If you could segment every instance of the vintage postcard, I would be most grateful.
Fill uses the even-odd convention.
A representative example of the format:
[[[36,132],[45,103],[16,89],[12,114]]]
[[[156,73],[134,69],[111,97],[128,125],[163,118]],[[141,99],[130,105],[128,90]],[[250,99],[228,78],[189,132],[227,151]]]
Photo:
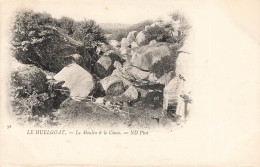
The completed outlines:
[[[0,166],[144,166],[260,166],[260,18],[260,1],[255,0],[245,1],[231,1],[198,0],[192,1],[166,0],[162,1],[156,0],[75,0],[21,0],[1,1],[0,20],[1,63],[0,76],[1,81],[0,112]]]

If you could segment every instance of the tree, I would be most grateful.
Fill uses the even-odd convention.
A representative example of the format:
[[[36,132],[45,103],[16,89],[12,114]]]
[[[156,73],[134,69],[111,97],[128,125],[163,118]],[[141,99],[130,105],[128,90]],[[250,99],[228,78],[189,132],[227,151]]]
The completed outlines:
[[[38,60],[39,62],[42,58],[40,55],[36,53],[37,51],[34,46],[38,45],[42,45],[44,42],[48,40],[54,35],[52,30],[50,30],[44,27],[46,25],[52,25],[53,23],[51,16],[45,13],[33,13],[35,12],[28,10],[30,11],[21,11],[16,14],[14,24],[12,29],[13,31],[13,36],[12,43],[14,47],[14,49],[13,47],[15,57],[19,60],[25,63],[33,62]]]
[[[14,22],[12,29],[13,31],[13,35],[12,42],[14,55],[17,60],[23,63],[28,64],[33,64],[45,70],[52,71],[59,71],[63,67],[62,56],[66,56],[72,54],[77,53],[75,45],[68,42],[65,39],[57,29],[54,19],[49,14],[43,13],[36,13],[30,10],[21,11],[16,14]]]
[[[106,43],[106,39],[101,29],[98,25],[96,25],[95,21],[91,20],[87,21],[88,20],[86,20],[79,22],[75,22],[73,26],[73,33],[72,35],[74,39],[78,40],[83,42],[85,46],[92,49],[96,49],[97,46],[100,46],[101,43]]]
[[[92,67],[88,70],[92,71],[95,66],[94,64],[95,64],[99,57],[96,52],[97,47],[101,46],[102,43],[107,43],[106,39],[101,29],[98,25],[96,25],[95,21],[91,20],[88,21],[86,20],[79,22],[74,22],[72,29],[73,31],[72,37],[77,40],[82,42],[84,46],[79,49],[81,50],[80,53],[81,55],[88,60],[88,64]]]
[[[92,65],[97,58],[96,52],[96,48],[103,42],[105,44],[106,40],[99,26],[93,21],[86,21],[77,22],[72,19],[67,17],[63,17],[60,19],[53,19],[50,14],[44,13],[36,13],[30,10],[25,11],[21,11],[16,14],[13,26],[12,28],[13,32],[12,44],[15,58],[19,61],[26,64],[33,64],[45,70],[56,72],[62,69],[65,65],[69,63],[66,58],[72,54],[80,54],[85,62],[81,63],[83,64],[89,68],[91,63]]]
[[[65,16],[61,17],[61,18],[57,20],[57,25],[62,32],[68,35],[72,35],[73,33],[73,26],[75,22],[74,20],[68,17],[64,17]]]

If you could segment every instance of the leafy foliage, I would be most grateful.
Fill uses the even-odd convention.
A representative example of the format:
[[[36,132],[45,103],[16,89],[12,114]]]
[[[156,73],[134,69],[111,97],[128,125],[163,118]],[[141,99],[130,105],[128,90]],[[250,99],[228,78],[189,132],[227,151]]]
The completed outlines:
[[[95,21],[91,20],[88,21],[86,20],[79,22],[74,22],[72,29],[73,32],[72,37],[77,40],[81,41],[86,47],[91,48],[95,48],[101,44],[102,43],[106,43],[106,40],[101,29],[98,25],[96,25]]]
[[[161,24],[150,27],[145,31],[144,32],[146,36],[149,41],[154,40],[155,40],[158,42],[164,42],[178,44],[182,45],[187,36],[188,32],[191,27],[185,17],[180,13],[177,12],[170,15],[172,17],[172,21],[167,23],[163,22],[161,22]],[[174,32],[175,34],[175,35],[173,34]]]
[[[83,59],[88,61],[83,68],[87,69],[85,68],[92,63],[92,56],[96,57],[95,51],[98,46],[102,43],[107,42],[102,32],[100,27],[93,21],[87,21],[77,22],[72,19],[67,17],[63,17],[59,20],[52,18],[50,14],[44,13],[37,13],[30,11],[21,11],[16,14],[13,26],[12,28],[13,32],[12,44],[15,58],[21,62],[27,64],[33,64],[45,70],[56,72],[62,69],[67,63],[64,57],[66,57],[72,54],[82,53]]]
[[[54,124],[54,118],[52,114],[53,111],[58,108],[62,101],[66,99],[68,96],[61,92],[52,88],[58,85],[54,85],[47,81],[45,73],[37,67],[30,65],[24,65],[11,73],[11,83],[10,81],[12,87],[11,92],[11,103],[13,107],[13,112],[17,117],[20,123],[23,124],[27,122],[31,122],[39,124]]]
[[[182,13],[178,12],[174,12],[176,13],[173,13],[170,15],[173,21],[179,22],[179,26],[180,25],[178,32],[179,30],[179,34],[178,37],[174,40],[179,43],[183,43],[187,36],[188,32],[191,27],[187,20]]]
[[[38,13],[28,10],[16,13],[12,29],[13,33],[12,43],[13,47],[13,52],[16,59],[25,64],[33,64],[36,66],[28,65],[12,73],[11,80],[11,101],[14,113],[22,123],[27,122],[32,122],[38,124],[55,124],[55,118],[51,113],[60,108],[60,104],[68,97],[69,90],[60,91],[61,86],[54,82],[47,81],[46,76],[42,69],[48,71],[57,72],[73,61],[81,66],[92,74],[95,80],[96,87],[92,94],[97,97],[108,95],[115,96],[121,95],[125,90],[123,82],[117,83],[110,86],[106,94],[98,80],[112,73],[114,66],[112,66],[107,70],[96,62],[103,53],[97,55],[96,50],[102,45],[107,46],[106,39],[104,33],[108,33],[112,34],[110,38],[120,41],[132,31],[142,32],[147,25],[151,25],[153,22],[148,20],[134,25],[122,28],[101,29],[93,20],[76,21],[68,17],[63,17],[59,19],[52,18],[52,16],[46,13]],[[172,20],[181,25],[176,30],[169,24],[157,25],[146,30],[145,34],[149,41],[154,40],[158,42],[177,43],[176,49],[182,46],[190,27],[186,19],[181,14],[175,13],[172,16]],[[175,71],[175,61],[177,54],[163,57],[149,69],[151,73],[155,73],[156,77],[159,78],[165,74],[170,72]],[[149,105],[152,102],[156,104],[153,108],[161,107],[162,100],[154,101],[155,98],[162,99],[162,91],[148,93],[143,101],[139,102]],[[112,60],[112,62],[119,61],[122,65],[124,61],[116,54],[112,53],[108,55]],[[80,103],[71,102],[66,109],[69,113],[74,114],[72,108]],[[91,107],[86,107],[84,111],[91,113]],[[177,35],[173,36],[172,31],[177,31]],[[126,76],[128,80],[135,80],[129,76]],[[74,54],[78,54],[81,56],[73,57]],[[126,97],[121,96],[121,100]],[[158,54],[154,51],[153,54]]]
[[[176,57],[174,56],[164,56],[166,57],[162,57],[161,60],[157,61],[150,69],[151,72],[154,73],[155,73],[156,77],[159,78],[165,74],[171,71],[174,71],[175,69],[175,65]]]
[[[59,55],[64,54],[71,54],[76,53],[75,47],[64,40],[55,28],[51,28],[55,25],[55,21],[49,14],[43,13],[35,13],[31,11],[21,11],[16,14],[13,27],[12,26],[13,32],[13,36],[12,40],[14,55],[16,59],[23,63],[28,64],[33,64],[49,71],[57,71],[62,67],[62,63],[60,59]]]
[[[56,21],[56,26],[60,28],[61,32],[62,32],[68,35],[72,35],[73,33],[73,26],[75,21],[72,19],[68,17],[64,17],[64,16],[62,17]]]
[[[144,32],[148,41],[155,40],[158,42],[166,42],[170,37],[171,39],[171,37],[168,31],[166,31],[164,27],[161,27],[157,25],[153,26],[155,27],[151,27],[149,28],[145,31]]]
[[[43,25],[50,25],[52,22],[50,15],[46,14],[33,13],[32,11],[27,11],[23,12],[18,12],[16,16],[13,28],[13,39],[12,44],[14,45],[17,52],[25,52],[29,50],[32,45],[44,42],[44,41],[49,39],[53,32],[47,30],[43,28]]]
[[[41,70],[34,66],[26,66],[16,71],[14,71],[11,76],[11,85],[13,89],[12,88],[11,94],[13,98],[12,103],[16,108],[15,112],[23,112],[24,114],[39,115],[46,114],[50,108],[48,108],[52,105],[44,105],[44,103],[50,103],[49,99],[50,99],[48,92],[48,88],[46,76]],[[36,107],[38,108],[36,112]]]

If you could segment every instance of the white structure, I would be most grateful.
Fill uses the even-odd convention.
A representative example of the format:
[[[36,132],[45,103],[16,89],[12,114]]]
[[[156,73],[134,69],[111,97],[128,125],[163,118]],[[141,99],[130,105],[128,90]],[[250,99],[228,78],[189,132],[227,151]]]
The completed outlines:
[[[190,76],[191,70],[190,65],[191,55],[189,54],[180,53],[177,59],[176,64],[176,77],[175,77],[165,86],[163,94],[164,92],[163,108],[166,112],[169,106],[174,106],[176,110],[176,114],[180,116],[181,116],[181,120],[185,120],[185,119],[187,112],[187,106],[189,99],[191,89],[190,86],[190,82],[191,78]]]
[[[182,87],[183,87],[183,80],[182,80],[177,76],[174,78],[165,86],[163,94],[164,94],[163,109],[167,110],[169,105],[177,105],[177,104],[179,100],[180,95]]]

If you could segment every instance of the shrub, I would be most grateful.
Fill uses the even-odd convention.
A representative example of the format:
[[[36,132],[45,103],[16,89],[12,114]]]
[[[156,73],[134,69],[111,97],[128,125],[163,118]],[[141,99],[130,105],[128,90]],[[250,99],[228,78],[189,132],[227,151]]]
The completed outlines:
[[[72,54],[80,53],[83,59],[87,61],[86,63],[82,62],[83,68],[90,67],[93,62],[91,59],[98,59],[95,52],[98,45],[99,46],[101,42],[107,42],[99,26],[93,21],[87,21],[77,22],[70,18],[64,17],[57,20],[52,18],[51,15],[44,13],[36,13],[32,11],[21,11],[16,14],[14,22],[12,29],[13,33],[12,41],[14,57],[19,61],[26,64],[33,64],[45,70],[53,72],[58,72],[65,66],[67,62],[64,58]]]
[[[165,73],[169,73],[170,71],[174,71],[175,69],[176,56],[164,56],[166,57],[162,57],[161,60],[157,61],[150,69],[151,72],[154,73],[155,73],[156,77],[159,78],[165,74]]]
[[[158,42],[166,42],[170,37],[171,39],[171,37],[168,31],[166,31],[164,27],[161,27],[157,25],[153,26],[155,27],[151,27],[149,28],[145,31],[144,32],[148,41],[155,40]]]
[[[12,44],[15,58],[19,61],[26,64],[33,64],[45,70],[56,72],[60,70],[63,67],[62,56],[66,56],[72,54],[77,53],[75,46],[69,42],[65,40],[53,25],[55,25],[54,19],[49,15],[45,13],[35,13],[31,11],[21,11],[16,14],[14,24],[12,28],[13,32]]]
[[[15,112],[21,112],[25,114],[34,115],[43,115],[47,113],[51,106],[52,105],[48,103],[50,98],[48,94],[48,88],[46,76],[41,70],[34,66],[25,66],[12,73],[11,78],[11,83],[12,89],[11,93],[13,108],[14,106]]]
[[[30,65],[31,66],[26,66],[22,67],[17,71],[12,72],[11,79],[12,77],[12,86],[18,90],[20,90],[18,95],[16,96],[21,97],[26,97],[27,95],[31,95],[33,92],[40,93],[46,92],[48,88],[46,76],[40,69],[34,66]]]
[[[73,32],[72,37],[77,40],[83,42],[84,46],[91,49],[95,49],[103,43],[106,43],[106,39],[100,27],[92,20],[86,21],[88,20],[83,20],[85,21],[78,22],[74,22],[72,29]]]
[[[13,111],[12,113],[16,116],[18,122],[23,124],[25,123],[32,122],[38,124],[43,122],[44,118],[48,118],[49,123],[51,123],[53,118],[52,112],[53,112],[55,108],[58,108],[62,101],[66,99],[69,96],[65,96],[62,92],[53,90],[52,87],[54,86],[47,82],[45,73],[37,67],[30,65],[24,65],[16,70],[12,72],[11,77],[11,103]]]
[[[56,26],[60,28],[58,29],[62,30],[60,31],[68,35],[72,35],[73,33],[73,26],[75,21],[72,19],[68,17],[64,17],[64,16],[62,17],[56,21]]]

